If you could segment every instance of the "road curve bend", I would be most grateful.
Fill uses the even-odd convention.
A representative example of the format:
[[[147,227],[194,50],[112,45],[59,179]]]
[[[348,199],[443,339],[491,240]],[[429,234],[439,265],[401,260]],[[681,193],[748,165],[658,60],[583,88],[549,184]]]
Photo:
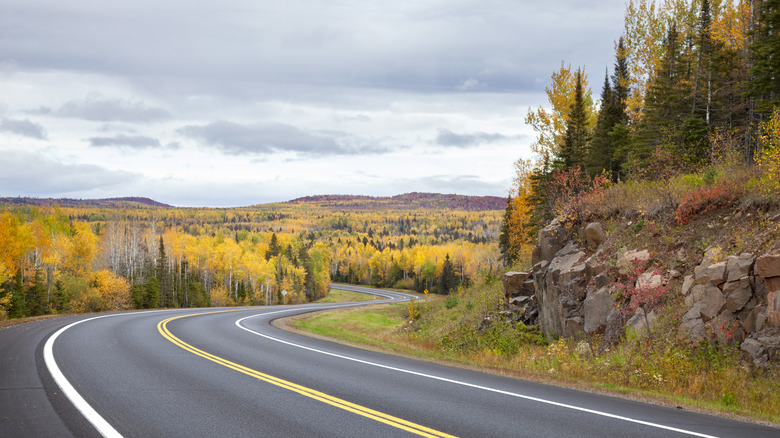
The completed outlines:
[[[470,437],[500,436],[515,437],[712,437],[778,437],[778,429],[471,371],[358,349],[277,329],[271,322],[280,317],[333,308],[407,300],[413,295],[335,284],[335,288],[377,295],[378,299],[370,302],[213,309],[184,309],[56,318],[0,328],[0,437],[104,436],[115,437],[280,437],[287,436],[348,437],[385,436]]]

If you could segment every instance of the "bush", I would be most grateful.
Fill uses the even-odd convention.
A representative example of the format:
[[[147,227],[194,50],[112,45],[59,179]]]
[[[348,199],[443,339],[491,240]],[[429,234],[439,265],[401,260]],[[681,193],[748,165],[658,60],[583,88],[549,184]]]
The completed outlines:
[[[675,220],[678,225],[683,225],[694,219],[700,215],[726,206],[734,202],[736,198],[736,186],[729,184],[721,184],[713,186],[706,186],[692,191],[684,196],[680,204],[675,211]]]
[[[448,295],[446,298],[445,302],[445,306],[447,309],[451,309],[458,305],[458,300],[456,296],[452,295]]]

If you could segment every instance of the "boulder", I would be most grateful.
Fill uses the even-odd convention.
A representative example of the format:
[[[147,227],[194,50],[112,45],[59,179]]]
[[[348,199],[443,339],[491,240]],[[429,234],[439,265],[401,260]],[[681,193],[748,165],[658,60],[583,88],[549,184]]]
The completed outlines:
[[[726,299],[720,289],[711,285],[707,287],[706,286],[703,295],[699,302],[701,305],[701,315],[706,319],[711,319],[718,315],[725,307],[726,303]]]
[[[761,367],[768,362],[768,355],[765,348],[758,340],[749,338],[741,344],[740,348],[742,355],[744,361],[752,365]]]
[[[581,262],[585,255],[585,253],[579,250],[575,242],[571,242],[561,249],[554,257],[547,268],[548,275],[552,275],[554,281],[558,283],[561,273],[567,273],[574,268],[577,264]],[[581,269],[584,273],[584,264]]]
[[[746,276],[737,281],[732,281],[724,284],[723,293],[726,297],[727,308],[731,313],[736,313],[743,309],[753,295],[752,288],[750,284],[749,278]]]
[[[610,284],[613,283],[612,279],[605,273],[600,273],[592,278],[591,285],[595,288],[601,288]]]
[[[607,259],[608,257],[605,251],[599,250],[591,256],[586,259],[584,263],[586,268],[586,272],[585,273],[588,278],[592,278],[605,273],[608,269]]]
[[[725,282],[727,277],[726,276],[726,262],[725,261],[717,263],[711,265],[706,268],[705,274],[709,282],[717,286]]]
[[[651,332],[655,326],[657,322],[657,317],[654,311],[650,311],[647,315],[647,320],[645,320],[645,314],[644,310],[640,308],[636,310],[636,311],[626,324],[627,328],[634,330],[638,334],[644,334],[647,330],[647,326],[649,325]]]
[[[754,264],[754,258],[752,254],[744,253],[738,256],[732,256],[728,257],[726,270],[727,272],[727,282],[733,282],[750,275]]]
[[[709,266],[709,264],[702,264],[694,267],[694,284],[698,285],[699,284],[706,284],[709,280],[707,273],[707,269]]]
[[[605,327],[607,323],[607,319],[614,303],[612,297],[610,296],[608,288],[602,288],[588,295],[583,304],[584,323],[583,328],[586,333],[591,333],[596,332]]]
[[[757,318],[762,309],[760,306],[755,306],[748,314],[743,323],[743,330],[748,334],[755,332],[756,328]]]
[[[528,278],[532,275],[532,271],[525,271],[521,272],[515,271],[506,272],[502,277],[502,281],[505,295],[507,301],[516,296],[523,295],[529,295],[523,293],[524,289],[524,284]]]
[[[682,335],[696,342],[706,337],[706,333],[704,328],[704,324],[701,313],[702,303],[696,303],[687,313],[683,315],[681,324],[679,329],[681,334]]]
[[[654,290],[659,288],[663,286],[664,282],[663,276],[656,269],[652,269],[644,272],[637,279],[636,284],[636,288],[640,290]]]
[[[694,283],[694,277],[691,275],[689,275],[684,277],[683,283],[681,289],[681,295],[686,296],[690,293]]]
[[[541,261],[551,261],[556,254],[568,239],[567,233],[556,218],[549,224],[540,230],[537,236],[536,244],[532,254],[532,263],[534,266]]]
[[[765,254],[756,258],[755,266],[757,275],[764,279],[772,277],[780,277],[780,254]]]
[[[644,249],[645,250],[636,250],[621,252],[618,256],[617,264],[621,271],[621,272],[626,273],[633,271],[638,266],[644,268],[650,260],[650,254],[648,250]]]
[[[587,225],[584,231],[586,244],[588,248],[595,249],[602,243],[606,240],[606,236],[600,223],[595,222]]]
[[[700,300],[703,296],[707,286],[701,284],[697,284],[691,288],[690,295],[686,296],[684,302],[687,307],[689,307]]]

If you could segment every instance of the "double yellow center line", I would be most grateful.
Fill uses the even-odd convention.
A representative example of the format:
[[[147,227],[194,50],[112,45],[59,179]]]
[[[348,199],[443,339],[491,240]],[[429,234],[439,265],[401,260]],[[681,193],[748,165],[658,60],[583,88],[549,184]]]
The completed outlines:
[[[454,437],[448,434],[380,412],[347,401],[261,372],[241,365],[199,349],[181,340],[169,331],[167,324],[172,321],[193,316],[227,312],[231,311],[223,311],[191,314],[179,316],[166,319],[160,322],[157,327],[162,336],[177,346],[194,354],[226,367],[260,380],[294,392],[313,399],[385,424],[425,437]]]

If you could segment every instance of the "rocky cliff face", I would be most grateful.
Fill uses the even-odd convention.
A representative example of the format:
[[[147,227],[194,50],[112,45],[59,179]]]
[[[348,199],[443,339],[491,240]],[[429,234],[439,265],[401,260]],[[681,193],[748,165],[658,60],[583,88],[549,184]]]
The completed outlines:
[[[656,291],[660,291],[665,301],[678,300],[686,311],[679,323],[679,334],[693,342],[706,342],[740,346],[746,363],[765,368],[772,360],[780,359],[780,254],[753,254],[723,255],[715,248],[708,249],[699,264],[685,275],[673,269],[668,270],[653,268],[631,274],[631,268],[648,266],[652,254],[646,249],[628,250],[610,253],[604,244],[608,238],[599,223],[591,223],[576,235],[555,220],[538,233],[532,257],[533,269],[525,272],[511,272],[503,276],[507,308],[527,324],[538,324],[547,338],[568,337],[580,338],[588,334],[603,334],[604,342],[613,342],[627,329],[641,331],[652,330],[658,312],[663,311],[651,300],[641,301]]]

